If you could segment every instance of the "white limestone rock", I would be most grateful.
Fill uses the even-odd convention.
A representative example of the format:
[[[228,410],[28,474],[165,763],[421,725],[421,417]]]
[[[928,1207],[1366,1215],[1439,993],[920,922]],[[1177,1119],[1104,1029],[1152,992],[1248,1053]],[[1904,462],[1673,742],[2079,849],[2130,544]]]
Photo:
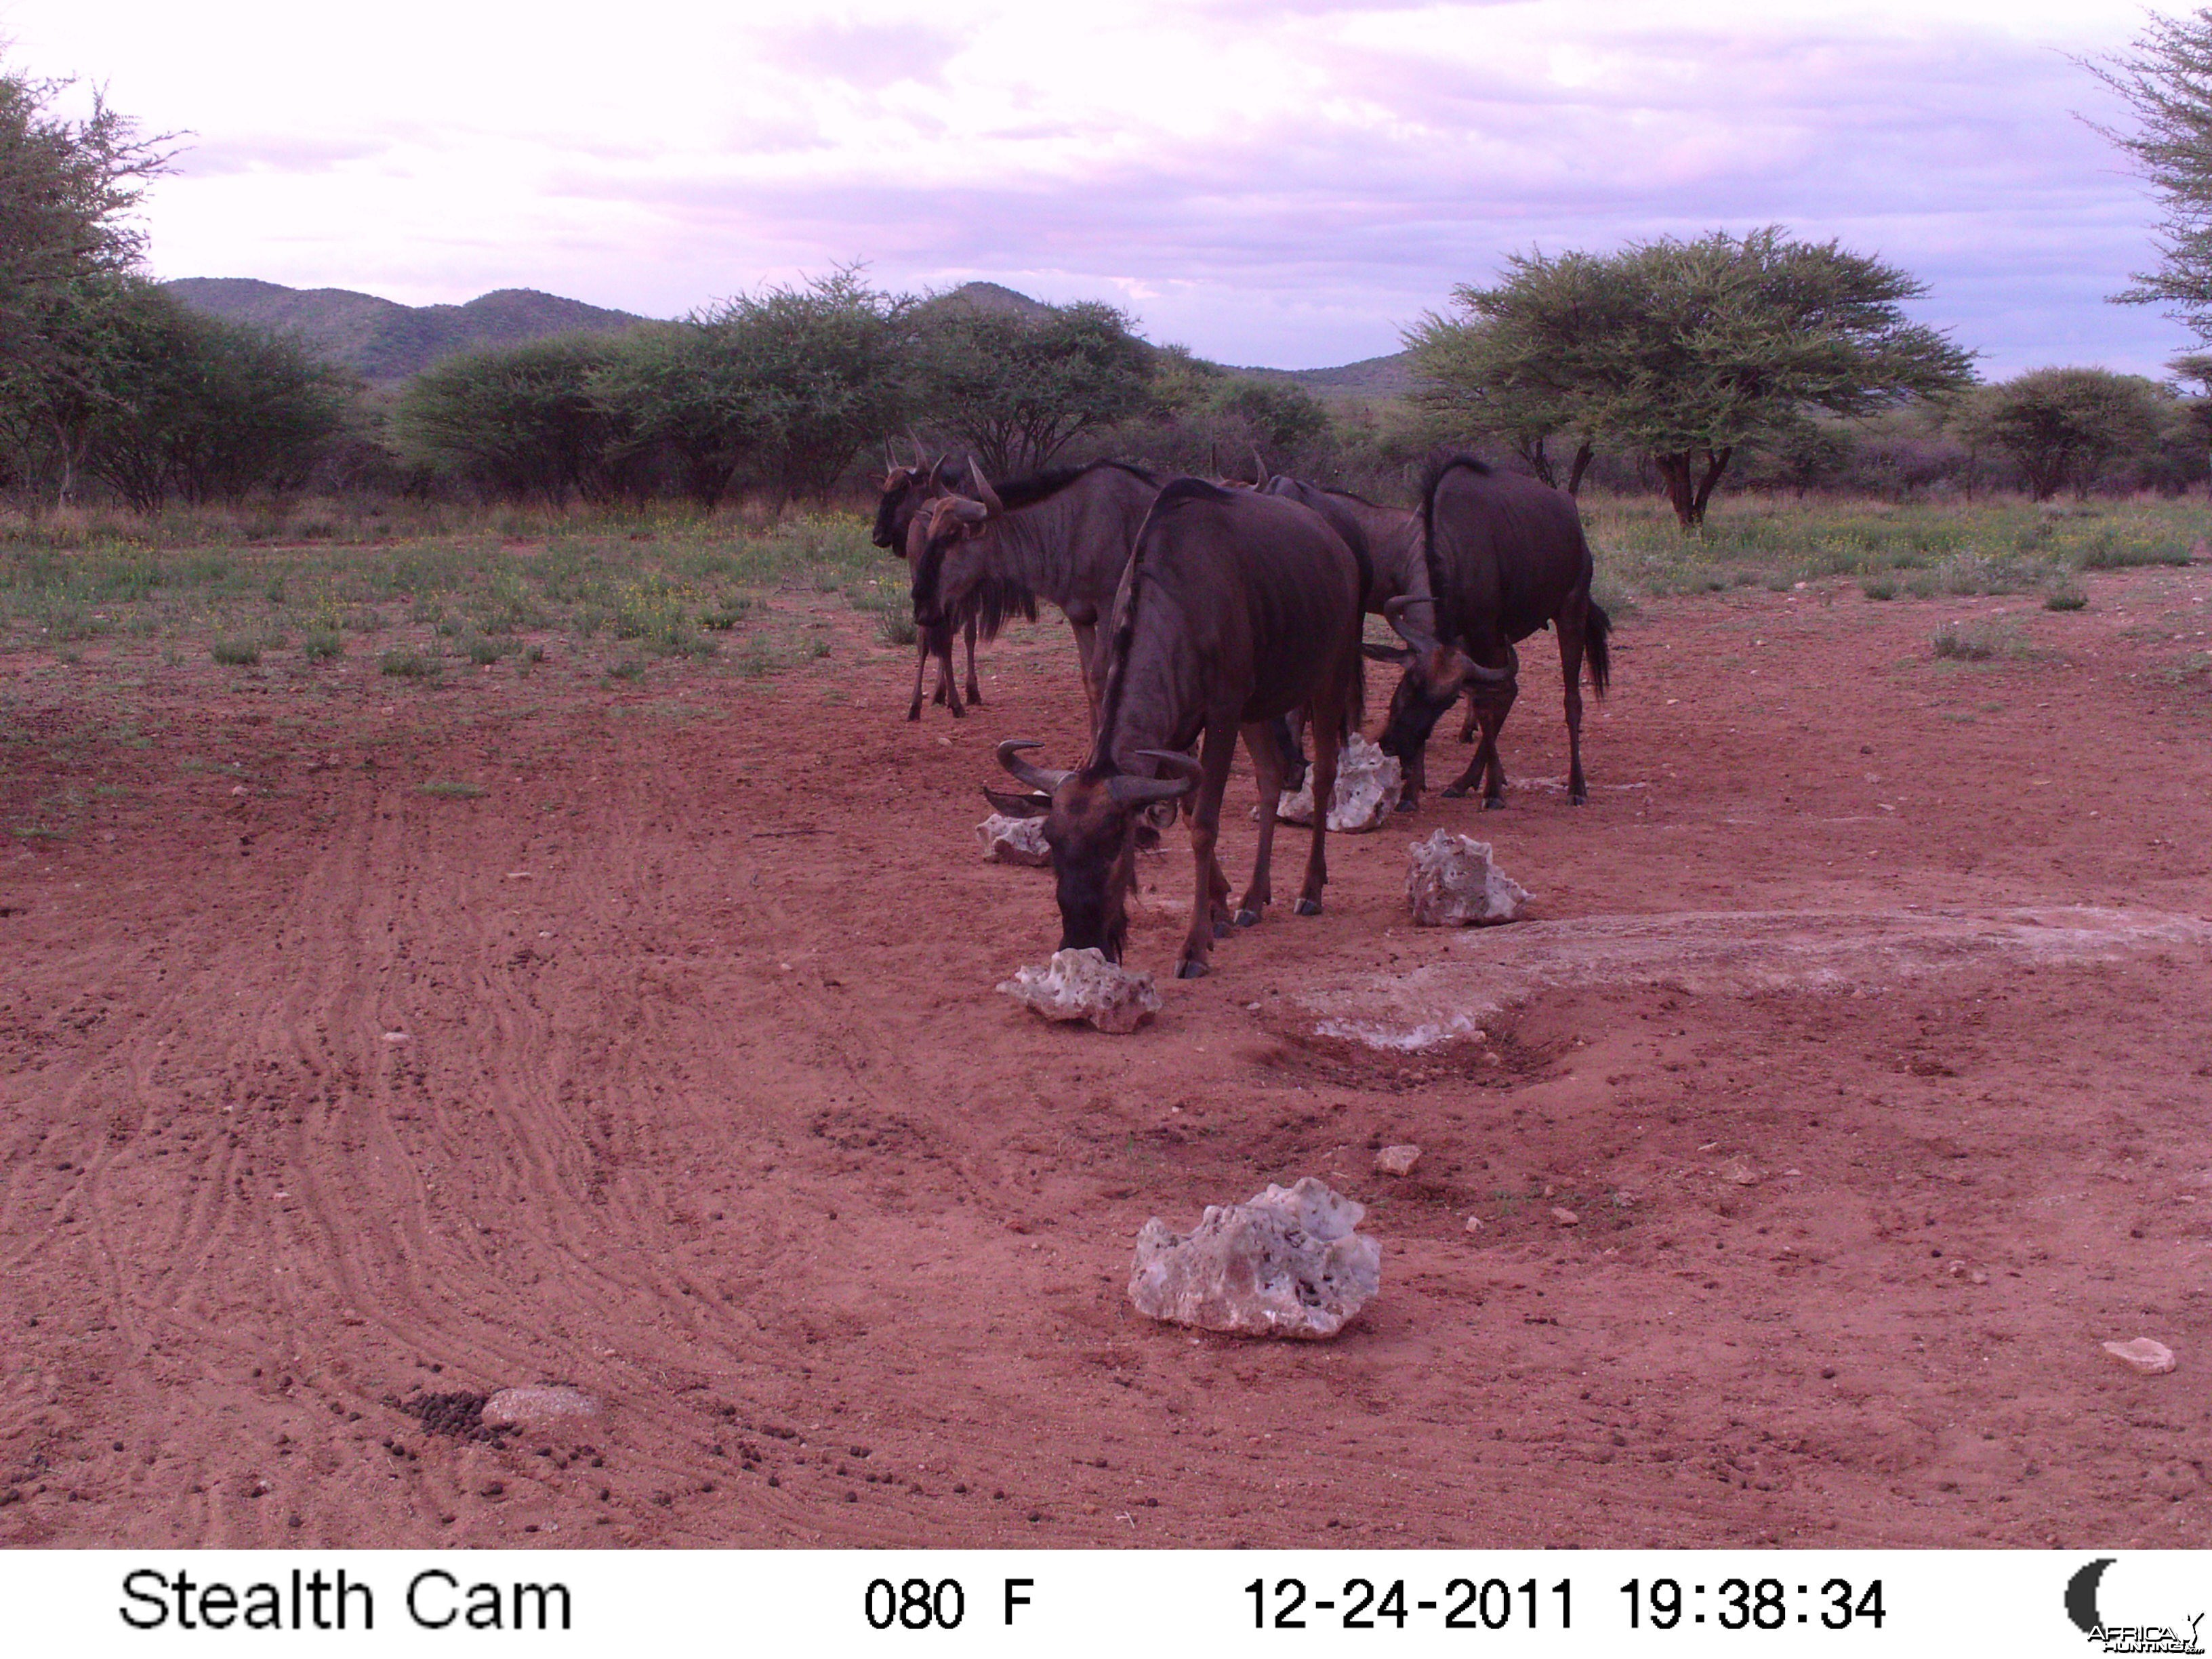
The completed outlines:
[[[1410,1176],[1422,1157],[1422,1148],[1413,1144],[1397,1144],[1385,1146],[1377,1152],[1374,1163],[1374,1170],[1378,1173],[1400,1177]]]
[[[1491,845],[1439,829],[1423,842],[1410,843],[1407,895],[1415,924],[1425,926],[1485,925],[1517,920],[1529,896],[1527,890],[1492,865]]]
[[[2103,1351],[2124,1367],[2141,1375],[2158,1375],[2172,1371],[2178,1364],[2173,1352],[2163,1343],[2149,1337],[2139,1337],[2129,1341],[2106,1341],[2102,1346]]]
[[[1085,1020],[1102,1031],[1122,1035],[1134,1030],[1164,1005],[1149,974],[1129,971],[1109,961],[1096,948],[1057,951],[1044,968],[1024,967],[995,988],[1043,1018],[1057,1021]]]
[[[1360,734],[1353,733],[1340,750],[1338,769],[1327,826],[1332,833],[1359,834],[1378,830],[1389,820],[1401,792],[1402,775],[1399,761]],[[1310,824],[1313,813],[1311,768],[1298,792],[1283,793],[1278,805],[1278,818],[1289,823]]]
[[[598,1415],[601,1408],[599,1401],[583,1390],[564,1384],[513,1386],[491,1394],[482,1409],[481,1422],[489,1426],[523,1426],[568,1419]]]
[[[1033,867],[1049,866],[1052,854],[1043,835],[1045,821],[1042,817],[1018,817],[994,812],[975,827],[987,860]]]
[[[1156,1319],[1230,1334],[1316,1340],[1332,1337],[1380,1290],[1381,1249],[1375,1239],[1355,1232],[1365,1208],[1308,1176],[1288,1188],[1272,1184],[1246,1204],[1207,1206],[1196,1227],[1188,1235],[1175,1234],[1158,1217],[1148,1220],[1138,1237],[1129,1286],[1130,1299],[1139,1312]]]

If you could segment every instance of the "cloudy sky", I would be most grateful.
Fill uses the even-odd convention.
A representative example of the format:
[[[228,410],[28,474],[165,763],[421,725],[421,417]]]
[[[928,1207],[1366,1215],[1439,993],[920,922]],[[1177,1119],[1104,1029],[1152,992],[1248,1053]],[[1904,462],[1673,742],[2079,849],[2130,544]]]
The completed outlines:
[[[1525,0],[1436,5],[1255,0],[1054,7],[981,0],[848,5],[383,0],[375,7],[302,6],[297,0],[0,0],[14,67],[105,82],[112,104],[189,144],[149,204],[155,272],[359,289],[410,303],[461,301],[496,287],[532,287],[655,316],[859,259],[881,286],[922,289],[988,277],[1046,299],[1109,298],[1135,312],[1147,333],[1224,362],[1309,368],[1382,354],[1456,284],[1490,281],[1503,255],[1774,223],[1898,262],[1930,285],[1917,313],[1981,353],[1985,374],[2067,362],[2154,372],[2188,337],[2156,312],[2104,302],[2148,262],[2152,206],[2112,146],[2076,117],[2119,123],[2124,113],[2075,60],[2125,51],[2146,14],[2101,0]]]

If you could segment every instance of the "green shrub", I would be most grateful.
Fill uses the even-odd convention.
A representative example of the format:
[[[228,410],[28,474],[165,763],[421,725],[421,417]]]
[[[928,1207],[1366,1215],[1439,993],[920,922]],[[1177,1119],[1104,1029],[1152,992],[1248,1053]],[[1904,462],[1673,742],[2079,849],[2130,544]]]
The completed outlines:
[[[1882,574],[1865,577],[1860,584],[1863,593],[1869,600],[1885,601],[1893,599],[1899,591],[1897,580],[1891,575]]]
[[[2088,604],[2087,592],[2079,582],[2069,577],[2062,577],[2051,584],[2046,590],[2044,601],[2045,608],[2055,611],[2071,611],[2083,610]]]
[[[878,631],[879,638],[886,644],[896,647],[913,647],[918,637],[918,629],[910,612],[888,610],[881,613],[878,619]]]
[[[380,672],[384,675],[404,678],[425,679],[434,678],[440,672],[435,661],[412,649],[400,648],[384,652],[380,658]]]
[[[226,665],[240,666],[258,665],[260,659],[261,649],[258,641],[240,637],[222,637],[216,640],[210,647],[210,654],[216,663]]]
[[[344,648],[342,635],[334,630],[319,630],[307,633],[302,642],[303,655],[312,663],[333,659],[343,654]]]

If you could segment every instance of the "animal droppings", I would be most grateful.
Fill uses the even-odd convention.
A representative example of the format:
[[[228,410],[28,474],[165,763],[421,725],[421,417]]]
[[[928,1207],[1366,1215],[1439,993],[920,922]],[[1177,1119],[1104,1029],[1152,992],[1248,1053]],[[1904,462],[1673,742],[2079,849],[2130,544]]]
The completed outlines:
[[[2102,1346],[2104,1351],[2119,1364],[2141,1375],[2157,1375],[2172,1371],[2177,1366],[2176,1356],[2166,1345],[2148,1337],[2140,1337],[2130,1341],[2106,1341]]]
[[[1132,1304],[1148,1317],[1229,1334],[1316,1340],[1334,1336],[1380,1289],[1381,1249],[1376,1240],[1354,1231],[1365,1209],[1311,1176],[1289,1188],[1272,1184],[1244,1205],[1209,1206],[1190,1234],[1175,1234],[1157,1216],[1148,1220],[1138,1237],[1128,1291]]]
[[[1421,1150],[1418,1146],[1402,1144],[1384,1146],[1376,1153],[1373,1167],[1376,1173],[1401,1177],[1411,1174],[1421,1158]]]
[[[1045,1018],[1058,1021],[1086,1021],[1102,1031],[1122,1035],[1134,1030],[1163,1006],[1162,1000],[1149,974],[1132,972],[1111,963],[1096,947],[1056,951],[1044,968],[1023,967],[995,988]]]
[[[520,1425],[596,1414],[601,1410],[599,1401],[573,1386],[553,1384],[513,1387],[492,1394],[482,1407],[482,1420],[488,1425]]]
[[[1378,830],[1389,820],[1401,793],[1402,780],[1400,762],[1363,736],[1354,732],[1340,750],[1338,768],[1327,825],[1331,833],[1359,834]],[[1313,814],[1313,775],[1310,769],[1299,791],[1282,794],[1276,811],[1280,821],[1302,825],[1311,824]]]
[[[1527,890],[1493,866],[1491,845],[1439,829],[1424,841],[1408,844],[1407,897],[1416,925],[1436,927],[1498,924],[1516,921],[1529,896]]]
[[[1033,867],[1049,867],[1052,852],[1043,836],[1045,820],[1041,817],[1016,817],[994,812],[975,827],[983,848],[983,856],[994,861]]]

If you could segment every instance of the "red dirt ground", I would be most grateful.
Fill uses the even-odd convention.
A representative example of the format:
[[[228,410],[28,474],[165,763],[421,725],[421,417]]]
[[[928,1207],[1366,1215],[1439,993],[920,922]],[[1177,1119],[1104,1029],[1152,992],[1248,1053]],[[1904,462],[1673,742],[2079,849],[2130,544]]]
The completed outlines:
[[[1734,994],[1631,981],[1532,993],[1492,1033],[1499,1065],[1315,1040],[1295,996],[1481,945],[1404,925],[1405,843],[1439,824],[1487,837],[1548,921],[1735,910],[1854,915],[2078,904],[2212,921],[2212,570],[2093,576],[2090,611],[2056,617],[2021,599],[1883,604],[1814,590],[1653,602],[1620,629],[1614,695],[1589,721],[1590,807],[1525,785],[1502,813],[1437,799],[1378,835],[1335,842],[1327,915],[1271,915],[1131,1038],[1041,1025],[991,989],[1057,938],[1048,875],[983,863],[973,834],[995,738],[1021,732],[1073,758],[1081,708],[1062,631],[1002,641],[976,718],[903,722],[908,663],[841,611],[832,657],[769,680],[672,664],[635,688],[507,666],[432,690],[343,668],[155,668],[144,647],[0,657],[0,823],[72,807],[66,835],[0,845],[0,1540],[18,1545],[2207,1545],[2212,1337],[2212,952],[2154,942],[2082,965],[1978,957],[1916,981]],[[1200,1338],[1137,1316],[1122,1292],[1136,1231],[1311,1172],[1362,1199],[1385,1249],[1383,1293],[1334,1344]],[[494,1442],[429,1431],[393,1401],[571,1381],[607,1402],[586,1427]],[[1564,771],[1555,665],[1532,648],[1505,754],[1516,780]],[[1166,969],[1188,879],[1179,831],[1133,938],[1132,966]],[[2005,611],[2020,653],[1972,665],[1932,659],[1931,628]],[[2175,1349],[2178,1371],[2137,1377],[2099,1347],[2146,1334]],[[1372,1174],[1370,1146],[1406,1140],[1427,1150],[1408,1180]],[[1250,787],[1237,782],[1224,861],[1242,884]]]

